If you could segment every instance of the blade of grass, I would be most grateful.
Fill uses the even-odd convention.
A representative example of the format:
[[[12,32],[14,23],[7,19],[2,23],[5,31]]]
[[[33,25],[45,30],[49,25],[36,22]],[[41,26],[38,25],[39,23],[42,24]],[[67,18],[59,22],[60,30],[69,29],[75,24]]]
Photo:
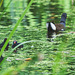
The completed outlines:
[[[2,6],[3,2],[3,0],[0,2],[0,8]]]
[[[2,54],[9,41],[10,39],[13,35],[16,29],[25,15],[27,11],[30,7],[34,0],[31,0],[27,7],[24,11],[20,18],[17,22],[15,26],[11,32],[7,40],[2,48],[0,54],[0,58]]]
[[[0,64],[1,66],[2,64],[6,59],[9,55],[10,56],[13,51],[21,45],[28,43],[35,42],[47,43],[51,43],[49,42],[38,40],[33,40],[29,41],[26,41],[21,43],[11,50],[8,54],[3,60]]]
[[[27,70],[27,67],[30,65],[35,64],[36,61],[38,61],[38,55],[37,54],[35,55],[31,58],[33,60],[26,61],[25,59],[23,60],[24,62],[15,67],[16,66],[11,66],[5,69],[2,69],[4,70],[0,72],[1,75],[18,75],[19,72],[24,69],[25,70]]]
[[[8,7],[12,1],[13,0],[10,0],[10,1],[7,5],[5,9],[3,11],[0,17],[0,20],[1,18],[5,12]]]

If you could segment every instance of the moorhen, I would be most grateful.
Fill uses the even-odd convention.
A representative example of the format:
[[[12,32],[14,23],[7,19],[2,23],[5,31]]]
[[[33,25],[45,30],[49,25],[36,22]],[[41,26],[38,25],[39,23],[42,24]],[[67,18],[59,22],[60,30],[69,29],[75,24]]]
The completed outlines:
[[[54,38],[56,37],[52,35],[55,35],[61,32],[58,31],[64,31],[65,29],[65,23],[67,16],[66,12],[65,14],[64,12],[61,16],[61,18],[60,23],[55,24],[51,22],[47,22],[46,24],[47,28],[47,37],[50,38]]]
[[[13,43],[12,48],[13,48],[20,44],[21,43],[17,43],[17,41],[13,41]],[[23,48],[23,45],[20,45],[18,48]],[[17,48],[15,51],[14,49],[14,52],[17,52]]]
[[[1,62],[1,61],[5,58],[1,55],[0,60],[0,64]],[[0,50],[1,52],[1,48]]]
[[[5,43],[7,39],[6,37],[4,40],[0,45],[0,50],[2,48]],[[10,43],[8,43],[5,49],[6,50],[8,50],[9,44]]]
[[[1,54],[0,60],[0,64],[3,59],[4,59],[2,55]]]

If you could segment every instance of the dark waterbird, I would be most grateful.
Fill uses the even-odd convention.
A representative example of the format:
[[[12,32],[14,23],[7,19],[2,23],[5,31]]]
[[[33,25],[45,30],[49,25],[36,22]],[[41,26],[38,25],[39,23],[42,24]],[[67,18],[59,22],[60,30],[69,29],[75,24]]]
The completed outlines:
[[[54,34],[55,35],[57,34],[61,32],[58,31],[64,31],[65,29],[65,23],[66,25],[65,21],[66,23],[67,14],[65,13],[64,12],[61,16],[61,18],[60,23],[55,24],[51,22],[47,22],[46,24],[47,28],[47,37],[50,38],[55,38]]]
[[[7,39],[6,37],[4,40],[0,45],[0,50],[2,48],[5,43]],[[9,44],[10,43],[8,43],[5,49],[6,50],[8,50]]]
[[[1,62],[4,58],[2,55],[0,58],[0,64]]]
[[[21,43],[17,43],[17,41],[13,41],[13,43],[12,48],[13,48],[20,44]],[[23,45],[20,45],[18,48],[23,48]],[[14,49],[14,52],[17,52],[17,48],[15,51]]]
[[[1,55],[0,60],[0,64],[1,62],[1,61],[5,58]],[[1,52],[1,48],[0,50]]]

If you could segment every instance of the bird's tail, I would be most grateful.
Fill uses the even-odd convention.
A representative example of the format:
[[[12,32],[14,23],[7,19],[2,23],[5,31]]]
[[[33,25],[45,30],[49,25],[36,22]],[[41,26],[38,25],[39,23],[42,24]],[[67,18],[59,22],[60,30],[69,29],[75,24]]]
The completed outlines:
[[[65,13],[63,13],[61,17],[60,24],[63,24],[65,27],[65,23],[67,16],[67,14]]]

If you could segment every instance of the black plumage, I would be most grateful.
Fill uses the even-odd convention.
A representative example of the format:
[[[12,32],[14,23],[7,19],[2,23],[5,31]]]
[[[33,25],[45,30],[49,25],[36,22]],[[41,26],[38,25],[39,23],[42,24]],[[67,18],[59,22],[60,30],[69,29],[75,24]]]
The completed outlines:
[[[1,55],[0,60],[0,64],[1,62],[1,61],[5,58]],[[0,50],[1,52],[1,48]]]
[[[13,41],[13,43],[12,48],[13,48],[20,44],[21,43],[17,43],[17,41]],[[23,45],[20,45],[18,48],[23,48]],[[17,52],[17,48],[15,51],[14,49],[14,52]]]
[[[4,58],[2,55],[0,58],[0,64],[1,62]]]
[[[2,48],[5,43],[7,39],[6,37],[4,40],[0,45],[0,50]],[[5,49],[6,50],[8,50],[9,47],[9,43],[8,43]]]
[[[49,38],[53,38],[54,36],[52,35],[60,33],[59,31],[64,31],[65,29],[65,24],[67,16],[66,12],[65,14],[64,12],[61,16],[61,18],[60,23],[55,24],[51,22],[47,22],[46,27],[47,25],[47,37]]]

